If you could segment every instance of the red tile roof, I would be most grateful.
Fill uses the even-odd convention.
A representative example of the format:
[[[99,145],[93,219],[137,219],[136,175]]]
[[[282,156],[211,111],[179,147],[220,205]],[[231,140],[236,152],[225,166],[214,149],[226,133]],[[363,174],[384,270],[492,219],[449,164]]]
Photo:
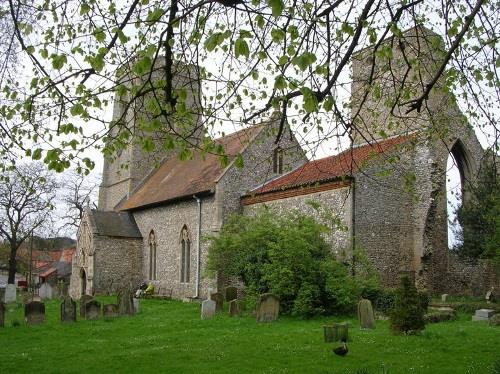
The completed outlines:
[[[72,262],[72,257],[75,252],[76,252],[76,248],[65,248],[67,249],[63,249],[60,259],[61,262],[65,262],[70,263]]]
[[[354,171],[358,170],[366,164],[372,157],[385,152],[394,147],[408,140],[411,136],[401,136],[389,139],[346,150],[340,154],[308,162],[299,168],[291,172],[269,182],[249,193],[248,196],[275,191],[329,181],[338,178],[351,175]]]
[[[48,251],[47,253],[53,261],[59,261],[61,257],[62,252],[58,250],[54,250],[56,251]]]
[[[225,169],[221,164],[218,155],[208,154],[203,158],[199,150],[195,150],[192,159],[183,161],[174,156],[164,161],[157,171],[152,174],[142,186],[138,188],[128,200],[118,207],[119,210],[128,210],[161,203],[193,195],[212,191],[218,178],[222,175]],[[258,125],[237,132],[216,140],[216,143],[221,144],[230,160],[244,149],[247,144],[259,133],[263,126]]]
[[[52,267],[50,268],[39,275],[41,277],[45,278],[51,275],[57,271],[57,269]]]

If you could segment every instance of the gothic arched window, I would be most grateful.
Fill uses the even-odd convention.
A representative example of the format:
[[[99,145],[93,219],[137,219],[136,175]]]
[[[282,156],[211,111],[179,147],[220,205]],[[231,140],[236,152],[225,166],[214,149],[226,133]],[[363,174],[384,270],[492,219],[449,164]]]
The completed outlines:
[[[191,242],[190,239],[189,232],[185,224],[181,231],[181,280],[180,278],[181,283],[189,283],[190,279],[190,260],[191,256],[190,251]]]
[[[278,147],[274,149],[273,154],[273,172],[278,174],[282,174],[283,172],[283,167],[284,155],[283,151],[284,150],[279,147]]]
[[[156,270],[157,264],[156,242],[154,231],[152,230],[149,235],[149,254],[150,260],[149,275],[149,279],[152,280],[156,280],[157,278],[157,268]]]

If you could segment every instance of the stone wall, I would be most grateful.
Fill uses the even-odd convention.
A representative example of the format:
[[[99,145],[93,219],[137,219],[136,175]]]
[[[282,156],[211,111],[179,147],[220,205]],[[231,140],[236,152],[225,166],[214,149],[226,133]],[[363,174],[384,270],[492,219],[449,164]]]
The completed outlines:
[[[244,205],[244,214],[250,215],[255,213],[258,209],[265,205],[271,208],[276,212],[280,214],[294,210],[298,210],[316,219],[329,227],[331,232],[325,238],[331,245],[333,254],[342,258],[345,256],[350,257],[352,241],[352,192],[350,187],[343,187],[314,193],[304,194],[248,205]],[[308,202],[319,203],[323,209],[330,209],[334,217],[340,219],[344,227],[340,228],[335,225],[330,221],[322,219],[321,214]],[[299,192],[307,191],[307,186]]]
[[[156,287],[160,287],[164,290],[171,290],[173,298],[188,298],[196,296],[196,276],[197,266],[196,262],[198,239],[198,202],[194,198],[166,205],[133,212],[134,217],[144,239],[141,245],[143,262],[141,272],[144,281],[149,278],[149,234],[153,229],[156,239],[157,267],[157,280],[152,282]],[[214,203],[214,198],[211,196],[202,198],[201,229],[202,238],[213,233],[216,227]],[[189,232],[191,257],[189,283],[181,283],[180,269],[181,265],[181,231],[185,224]],[[205,299],[208,295],[208,288],[215,288],[215,280],[205,277],[205,267],[207,260],[207,243],[202,241],[201,245],[200,272],[200,285],[199,296]]]

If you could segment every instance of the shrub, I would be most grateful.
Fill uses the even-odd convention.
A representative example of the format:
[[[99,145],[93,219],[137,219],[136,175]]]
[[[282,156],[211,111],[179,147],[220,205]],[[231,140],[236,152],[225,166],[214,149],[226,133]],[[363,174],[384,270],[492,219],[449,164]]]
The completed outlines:
[[[445,321],[449,321],[456,320],[457,317],[455,312],[447,311],[435,311],[437,312],[432,312],[424,315],[424,321],[430,323],[437,323]]]
[[[400,333],[411,334],[419,332],[425,328],[424,313],[424,309],[422,308],[421,299],[414,285],[407,276],[403,276],[401,280],[401,284],[396,293],[395,305],[390,314],[391,327],[393,331]]]
[[[395,304],[396,294],[396,290],[392,289],[381,289],[377,296],[375,297],[374,302],[374,307],[376,311],[381,312],[387,315],[394,308]]]
[[[233,215],[222,229],[218,236],[208,238],[210,243],[208,265],[209,272],[218,272],[226,277],[237,277],[242,280],[246,287],[246,294],[254,296],[268,292],[275,294],[280,298],[280,309],[281,313],[308,317],[321,314],[343,313],[353,311],[363,289],[373,288],[373,277],[364,277],[363,281],[351,276],[349,264],[341,264],[332,257],[330,245],[326,242],[323,235],[327,229],[312,218],[297,211],[279,215],[267,207],[259,210],[255,216]]]

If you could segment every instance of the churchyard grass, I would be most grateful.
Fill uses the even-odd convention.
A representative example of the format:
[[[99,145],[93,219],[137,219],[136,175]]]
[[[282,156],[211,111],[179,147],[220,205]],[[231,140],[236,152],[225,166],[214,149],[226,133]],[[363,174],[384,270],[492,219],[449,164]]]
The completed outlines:
[[[155,300],[141,300],[140,313],[134,316],[111,319],[62,324],[59,320],[59,301],[46,302],[46,323],[40,326],[28,326],[24,323],[22,305],[8,305],[5,328],[0,328],[0,373],[255,373],[354,373],[363,368],[365,373],[493,373],[493,363],[500,358],[500,328],[491,327],[485,322],[472,322],[469,314],[460,314],[458,321],[430,324],[419,336],[397,336],[390,333],[388,321],[376,321],[376,330],[360,330],[356,319],[335,317],[306,320],[284,317],[273,323],[259,324],[246,312],[243,317],[228,317],[226,311],[209,320],[200,320],[200,304]],[[349,353],[344,357],[335,356],[331,351],[341,343],[323,343],[322,324],[349,321]],[[103,303],[117,302],[114,297],[98,298]],[[13,326],[13,321],[20,321],[20,326]]]

